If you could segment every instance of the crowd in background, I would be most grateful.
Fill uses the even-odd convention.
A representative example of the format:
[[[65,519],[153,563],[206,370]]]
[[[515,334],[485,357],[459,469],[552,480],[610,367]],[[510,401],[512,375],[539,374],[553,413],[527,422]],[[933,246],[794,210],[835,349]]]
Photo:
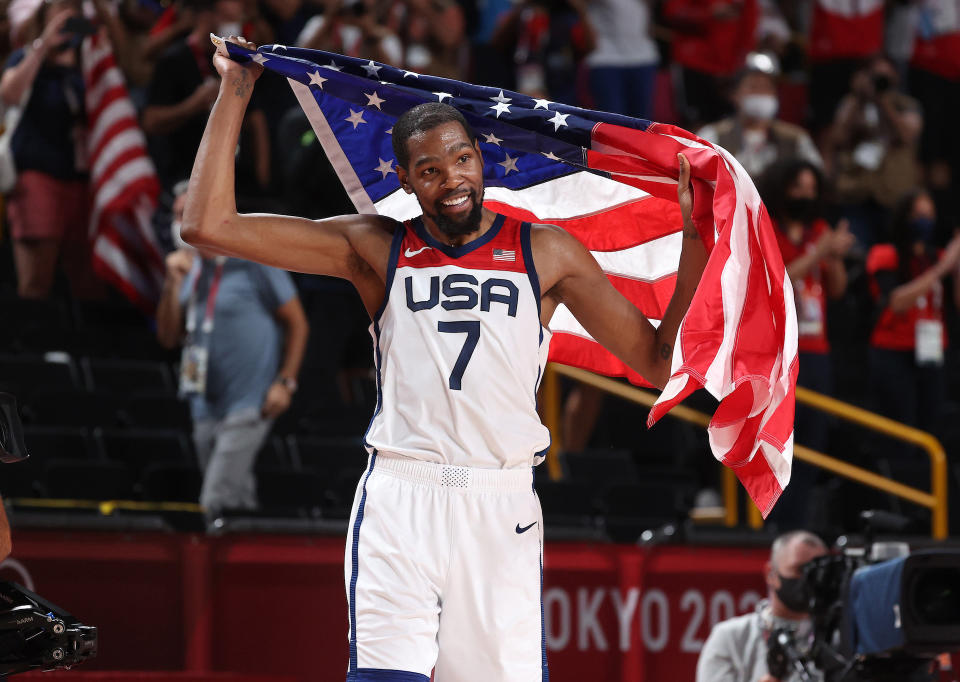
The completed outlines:
[[[800,384],[862,402],[905,422],[938,432],[956,388],[946,374],[960,294],[960,133],[953,118],[960,109],[960,0],[174,0],[93,0],[96,21],[110,37],[170,204],[173,186],[187,178],[217,89],[209,33],[242,35],[259,44],[276,43],[333,51],[421,72],[515,90],[556,101],[678,124],[733,152],[758,185],[775,227],[795,293],[801,356]],[[81,145],[86,117],[76,31],[65,30],[82,11],[76,0],[12,0],[0,15],[0,51],[4,56],[0,95],[4,105],[25,105],[12,146],[18,185],[7,195],[6,210],[20,296],[38,298],[51,295],[61,266],[76,297],[105,295],[89,270],[89,245],[85,244],[88,172]],[[238,209],[282,212],[317,218],[353,210],[288,85],[278,78],[262,78],[247,113],[236,157]],[[314,329],[321,329],[331,362],[346,364],[367,321],[344,284],[300,275],[296,281]],[[824,416],[798,411],[797,441],[825,450],[828,425]],[[814,475],[799,465],[785,505],[804,500]],[[161,242],[172,250],[169,208],[161,208],[155,221]]]

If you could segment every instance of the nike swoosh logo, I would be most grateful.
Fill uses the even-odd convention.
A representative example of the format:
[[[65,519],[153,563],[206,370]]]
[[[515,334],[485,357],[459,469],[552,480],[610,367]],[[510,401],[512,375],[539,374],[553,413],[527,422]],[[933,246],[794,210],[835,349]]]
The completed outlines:
[[[515,530],[517,534],[521,534],[525,532],[534,526],[538,522],[534,522],[524,527],[522,529],[518,523]]]
[[[415,251],[411,251],[408,247],[404,253],[405,257],[410,258],[422,252],[422,251],[430,249],[432,247],[426,246]]]

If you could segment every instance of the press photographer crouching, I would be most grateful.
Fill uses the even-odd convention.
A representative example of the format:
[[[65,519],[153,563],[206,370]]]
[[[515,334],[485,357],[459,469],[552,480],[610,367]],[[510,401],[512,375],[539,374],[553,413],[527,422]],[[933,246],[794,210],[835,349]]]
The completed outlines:
[[[774,630],[792,632],[797,640],[802,640],[811,633],[812,625],[807,609],[809,598],[802,568],[808,562],[829,552],[821,538],[807,531],[797,530],[779,536],[772,544],[770,560],[765,564],[765,578],[768,590],[767,598],[759,602],[754,612],[719,623],[712,630],[701,652],[697,667],[696,682],[794,682],[804,679],[791,670],[783,677],[774,677],[768,665],[768,639]],[[820,681],[822,677],[815,676],[809,679]]]

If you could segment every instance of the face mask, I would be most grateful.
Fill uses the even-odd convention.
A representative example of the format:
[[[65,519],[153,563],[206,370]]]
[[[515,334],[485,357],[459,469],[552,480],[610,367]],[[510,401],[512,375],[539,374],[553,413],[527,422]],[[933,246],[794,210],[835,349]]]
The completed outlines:
[[[772,95],[747,95],[742,98],[740,106],[742,114],[749,118],[759,120],[771,120],[776,116],[779,104],[776,96]]]
[[[935,220],[925,217],[919,218],[914,218],[910,223],[911,231],[915,240],[930,243],[933,239],[935,228]]]
[[[786,578],[778,573],[781,585],[776,591],[776,595],[785,606],[792,611],[801,613],[805,613],[809,611],[809,607],[810,595],[805,582],[803,578]]]
[[[817,200],[806,197],[800,197],[798,198],[786,198],[784,205],[784,210],[789,218],[805,223],[810,223],[819,217],[819,209]]]
[[[243,32],[242,25],[238,22],[226,22],[219,25],[217,29],[217,35],[222,37],[235,36],[240,36]]]

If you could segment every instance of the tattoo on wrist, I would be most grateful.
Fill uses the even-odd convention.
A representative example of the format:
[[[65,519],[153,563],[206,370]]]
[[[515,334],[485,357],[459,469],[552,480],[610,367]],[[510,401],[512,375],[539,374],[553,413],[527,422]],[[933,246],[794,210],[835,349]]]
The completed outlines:
[[[672,346],[668,343],[663,343],[660,349],[660,356],[665,360],[670,358],[672,353]]]
[[[248,71],[244,70],[238,78],[232,82],[236,88],[235,93],[237,97],[245,97],[250,90],[249,77]]]
[[[698,240],[700,237],[698,232],[696,228],[691,224],[689,225],[685,225],[683,229],[683,238],[688,239]]]

